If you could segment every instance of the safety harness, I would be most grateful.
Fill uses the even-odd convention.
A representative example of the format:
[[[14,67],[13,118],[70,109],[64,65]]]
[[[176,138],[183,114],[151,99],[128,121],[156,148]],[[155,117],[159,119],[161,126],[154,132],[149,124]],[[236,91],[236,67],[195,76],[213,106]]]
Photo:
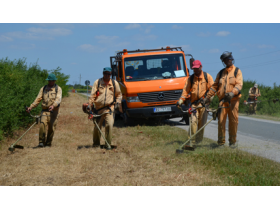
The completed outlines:
[[[57,95],[58,89],[58,85],[57,84],[53,85],[55,86],[56,97]],[[43,89],[43,94],[44,92],[48,85],[45,85]],[[42,109],[42,111],[48,111],[48,109]],[[60,107],[60,105],[59,103],[57,107]]]
[[[220,70],[219,74],[218,72],[219,76],[219,80],[218,87],[220,83],[220,79],[222,76],[223,71],[227,68],[222,68],[224,69]],[[239,69],[240,68],[236,67],[234,72],[234,76],[236,79],[237,74],[239,70]],[[239,91],[237,95],[234,96],[237,96],[241,94],[241,91],[236,87],[235,88],[239,90],[237,91]],[[216,93],[218,91],[213,90],[215,89],[209,88]]]
[[[107,108],[110,110],[110,114],[112,111],[110,108],[110,106],[114,104],[116,102],[115,91],[115,80],[113,79],[111,79],[113,84],[114,89],[114,93],[113,96],[114,94],[114,99],[112,103],[108,105],[97,110],[93,107],[94,114],[95,113],[96,113],[101,110]],[[101,82],[101,78],[102,79],[101,77],[98,81],[98,87],[96,92],[96,96],[99,96],[99,90]],[[106,98],[105,99],[106,101]]]
[[[209,90],[207,90],[203,96],[199,99],[193,102],[192,104],[196,104],[195,105],[201,102],[202,102],[202,100],[206,97]],[[192,74],[190,78],[191,84],[191,89],[190,92],[192,90],[192,86],[194,82],[194,74]],[[208,81],[207,72],[204,72],[203,70],[204,77],[206,81],[207,85],[208,83]]]

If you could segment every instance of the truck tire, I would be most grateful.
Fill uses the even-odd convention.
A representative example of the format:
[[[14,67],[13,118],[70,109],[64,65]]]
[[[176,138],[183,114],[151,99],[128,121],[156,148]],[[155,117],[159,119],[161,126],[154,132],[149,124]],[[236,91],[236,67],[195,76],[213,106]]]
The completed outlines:
[[[131,126],[133,122],[133,120],[129,117],[128,117],[126,113],[123,113],[123,117],[124,125],[127,126]]]
[[[183,118],[187,126],[188,124],[189,126],[189,116],[187,115],[183,115]]]

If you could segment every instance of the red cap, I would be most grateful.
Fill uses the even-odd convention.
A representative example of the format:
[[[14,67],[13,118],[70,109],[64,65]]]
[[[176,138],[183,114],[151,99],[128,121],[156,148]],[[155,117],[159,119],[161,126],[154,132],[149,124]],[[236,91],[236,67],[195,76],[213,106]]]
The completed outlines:
[[[198,68],[202,65],[200,61],[199,60],[195,60],[193,63],[192,69],[193,68]]]

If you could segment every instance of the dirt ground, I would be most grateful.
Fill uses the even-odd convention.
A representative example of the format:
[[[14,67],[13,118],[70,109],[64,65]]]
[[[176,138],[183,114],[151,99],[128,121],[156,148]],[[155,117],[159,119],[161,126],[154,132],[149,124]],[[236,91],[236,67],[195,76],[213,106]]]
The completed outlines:
[[[167,127],[146,127],[144,126],[124,127],[121,122],[115,122],[112,144],[117,145],[117,149],[109,151],[103,149],[90,147],[92,143],[93,122],[87,119],[87,115],[83,113],[81,108],[82,104],[86,102],[86,98],[71,92],[69,97],[63,98],[61,106],[61,113],[58,120],[57,128],[55,133],[52,148],[47,148],[33,149],[38,143],[38,136],[39,126],[37,125],[31,129],[28,133],[18,144],[25,147],[23,150],[17,149],[12,154],[8,149],[9,145],[16,141],[17,139],[25,130],[19,131],[17,137],[1,142],[0,159],[0,185],[27,186],[45,186],[49,185],[54,186],[84,186],[88,185],[101,186],[112,186],[116,185],[121,186],[131,185],[136,186],[140,185],[144,186],[167,185],[190,185],[194,186],[201,185],[224,185],[224,183],[216,177],[212,177],[202,168],[198,168],[184,157],[181,158],[176,156],[174,142],[169,144],[165,139],[155,138],[151,135],[146,133],[152,129],[157,129],[157,132],[164,132]],[[178,135],[178,132],[186,132],[180,129],[174,129],[170,135]]]

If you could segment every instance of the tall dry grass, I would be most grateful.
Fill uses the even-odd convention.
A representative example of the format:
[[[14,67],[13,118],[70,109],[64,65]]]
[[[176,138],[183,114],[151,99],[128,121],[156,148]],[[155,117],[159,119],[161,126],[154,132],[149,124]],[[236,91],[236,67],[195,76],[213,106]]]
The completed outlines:
[[[54,137],[52,148],[33,149],[38,143],[38,124],[18,143],[26,148],[22,150],[17,149],[13,154],[7,149],[23,131],[19,131],[17,136],[13,139],[7,139],[1,143],[0,158],[0,185],[38,185],[42,186],[49,185],[61,186],[84,185],[96,185],[100,186],[107,185],[119,185],[123,186],[128,185],[196,185],[228,185],[217,176],[211,175],[211,171],[201,165],[197,166],[194,160],[190,159],[186,156],[177,156],[174,149],[178,144],[179,139],[186,135],[186,131],[168,126],[158,126],[160,127],[146,126],[123,127],[121,122],[116,122],[113,131],[114,133],[112,143],[118,146],[116,150],[109,151],[98,148],[97,149],[83,147],[92,145],[92,140],[93,124],[81,110],[81,106],[87,99],[74,93],[70,93],[70,96],[63,99],[61,106],[61,111]],[[153,135],[149,129],[157,129],[158,132],[163,132],[168,129],[172,132],[167,135],[174,137],[174,142],[166,141]]]

